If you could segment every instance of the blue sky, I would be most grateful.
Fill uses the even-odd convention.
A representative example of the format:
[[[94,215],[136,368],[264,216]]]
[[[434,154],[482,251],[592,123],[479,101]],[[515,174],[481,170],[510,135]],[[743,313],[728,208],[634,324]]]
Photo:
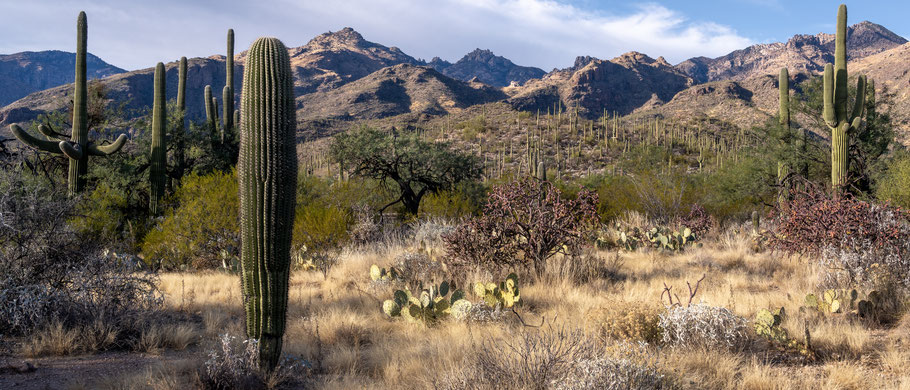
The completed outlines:
[[[694,56],[718,56],[754,43],[781,41],[799,33],[833,32],[838,1],[729,0],[723,1],[666,0],[662,1],[531,0],[165,0],[147,1],[125,0],[0,0],[0,13],[11,16],[0,27],[0,53],[54,49],[74,51],[75,18],[79,10],[86,10],[89,20],[89,51],[113,64],[130,70],[154,66],[157,61],[173,61],[183,55],[190,57],[223,54],[226,29],[235,28],[238,52],[244,50],[256,37],[268,35],[282,39],[288,46],[301,46],[317,34],[350,26],[362,33],[367,40],[398,48],[415,57],[427,59],[437,56],[453,62],[475,48],[487,48],[520,64],[548,69],[570,66],[578,54],[608,59],[633,49],[654,57],[663,56],[673,64]],[[904,37],[910,36],[910,1],[854,1],[848,3],[850,24],[866,20],[881,24]]]

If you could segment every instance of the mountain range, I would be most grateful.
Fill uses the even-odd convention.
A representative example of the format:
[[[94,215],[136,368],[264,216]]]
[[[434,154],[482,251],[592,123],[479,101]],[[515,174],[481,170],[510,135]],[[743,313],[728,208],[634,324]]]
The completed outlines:
[[[382,118],[400,115],[435,116],[458,112],[476,104],[504,102],[521,111],[546,111],[556,106],[573,107],[590,120],[606,113],[653,115],[682,118],[697,116],[712,117],[746,127],[773,115],[777,106],[777,72],[785,65],[797,81],[819,74],[825,63],[833,62],[834,43],[832,34],[796,35],[786,42],[758,44],[716,58],[696,57],[673,66],[662,57],[655,58],[633,51],[608,60],[579,55],[572,67],[545,72],[540,69],[518,65],[487,50],[476,49],[454,63],[435,58],[428,62],[409,56],[397,48],[370,42],[350,27],[316,36],[304,46],[289,48],[297,97],[298,121],[302,131],[326,129],[339,131],[356,121]],[[0,57],[0,86],[9,95],[0,95],[0,126],[31,120],[43,112],[64,108],[71,90],[73,54],[61,52],[29,52]],[[866,21],[850,26],[848,42],[851,73],[859,71],[876,80],[878,89],[885,88],[895,95],[895,118],[905,130],[910,122],[910,56],[910,43],[882,26]],[[89,64],[90,78],[97,78],[108,87],[109,98],[121,103],[136,116],[151,106],[153,68],[126,72],[90,55]],[[203,89],[207,84],[219,91],[225,81],[224,56],[190,59],[187,86],[188,117],[198,120],[204,116]],[[167,64],[168,99],[176,96],[177,75],[176,62]],[[235,74],[242,76],[245,51],[235,56]],[[235,77],[235,92],[240,90],[243,77]]]

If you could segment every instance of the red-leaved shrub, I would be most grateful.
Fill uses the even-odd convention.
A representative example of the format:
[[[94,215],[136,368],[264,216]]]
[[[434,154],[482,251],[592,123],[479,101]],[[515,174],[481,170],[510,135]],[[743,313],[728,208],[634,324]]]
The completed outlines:
[[[573,253],[590,239],[590,235],[599,220],[596,213],[597,194],[589,191],[581,191],[574,200],[563,197],[558,189],[549,182],[528,178],[493,188],[481,216],[474,218],[459,226],[455,231],[444,238],[448,252],[455,265],[490,267],[504,267],[522,265],[532,269],[538,277],[542,276],[547,259],[558,253]]]
[[[811,189],[795,192],[785,208],[780,208],[774,212],[774,228],[768,238],[771,248],[789,253],[817,256],[821,265],[827,269],[824,282],[847,284],[861,284],[869,280],[871,270],[883,266],[905,286],[910,286],[910,213],[886,204],[874,204],[856,198],[849,194],[830,194],[822,190]]]

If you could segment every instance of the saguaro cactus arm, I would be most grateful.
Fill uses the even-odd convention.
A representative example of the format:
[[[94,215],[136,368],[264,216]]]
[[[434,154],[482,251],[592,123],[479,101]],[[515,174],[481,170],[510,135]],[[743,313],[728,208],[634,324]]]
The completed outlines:
[[[127,140],[126,135],[122,134],[113,142],[108,144],[104,144],[100,145],[93,143],[89,143],[86,149],[90,156],[106,156],[118,152],[125,144]]]
[[[22,142],[27,145],[38,150],[51,153],[61,153],[59,146],[59,141],[42,139],[33,136],[27,132],[18,125],[14,124],[10,126],[10,130],[13,135]]]
[[[67,141],[60,141],[58,145],[61,152],[69,158],[73,160],[78,160],[82,159],[83,155],[83,149],[79,144],[71,143]]]

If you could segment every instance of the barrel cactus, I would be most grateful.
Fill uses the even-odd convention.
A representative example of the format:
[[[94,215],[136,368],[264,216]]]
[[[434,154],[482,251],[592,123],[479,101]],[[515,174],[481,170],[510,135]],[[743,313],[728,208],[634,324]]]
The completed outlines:
[[[852,111],[848,109],[848,79],[846,54],[847,24],[847,6],[843,4],[839,7],[837,19],[837,28],[835,38],[835,65],[826,64],[823,79],[824,89],[823,93],[824,109],[823,113],[824,121],[831,131],[831,178],[833,187],[837,189],[845,186],[848,180],[849,146],[850,133],[856,131],[861,124],[863,111],[866,86],[866,76],[859,76],[857,80],[857,94]]]
[[[260,362],[263,369],[272,370],[278,365],[286,321],[291,243],[295,203],[297,164],[295,148],[296,123],[293,81],[287,49],[281,41],[275,38],[259,38],[250,47],[245,66],[241,102],[242,115],[238,169],[241,229],[241,259],[243,296],[246,314],[247,337],[259,340]]]
[[[154,77],[154,95],[151,128],[151,149],[149,162],[150,190],[150,205],[149,210],[152,215],[158,215],[161,210],[160,203],[165,191],[167,176],[167,158],[166,126],[167,122],[165,81],[166,77],[164,65],[160,62],[156,66]]]
[[[113,142],[108,144],[92,142],[88,140],[87,110],[86,56],[87,50],[87,18],[85,12],[80,12],[77,22],[77,42],[73,107],[72,133],[69,140],[64,135],[45,125],[39,125],[38,130],[47,138],[41,138],[33,136],[15,124],[10,126],[11,133],[24,144],[41,151],[68,156],[69,161],[68,182],[69,193],[73,195],[82,191],[85,187],[88,160],[88,156],[105,156],[118,152],[126,142],[126,136],[122,134]]]

